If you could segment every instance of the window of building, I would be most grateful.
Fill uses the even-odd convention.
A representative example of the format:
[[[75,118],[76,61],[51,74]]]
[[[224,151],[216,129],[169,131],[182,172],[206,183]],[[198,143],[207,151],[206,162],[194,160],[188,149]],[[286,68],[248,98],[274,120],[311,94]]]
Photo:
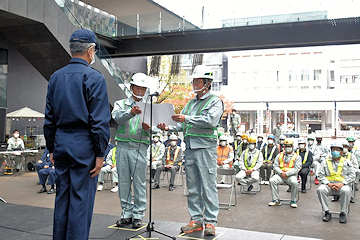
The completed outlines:
[[[321,120],[321,112],[317,111],[304,111],[300,112],[300,120],[304,121],[313,120]]]
[[[321,86],[314,86],[314,89],[321,89]]]
[[[330,79],[331,81],[335,81],[335,77],[334,70],[333,70],[331,71],[330,72]]]
[[[301,70],[301,81],[309,81],[310,77],[310,71],[308,70]]]
[[[212,82],[211,86],[211,90],[214,91],[221,91],[221,83],[219,82]]]
[[[309,86],[301,86],[301,89],[309,89]]]
[[[320,81],[321,75],[321,70],[314,70],[314,81]]]
[[[360,83],[360,75],[341,75],[340,78],[340,83],[343,84],[349,84]]]

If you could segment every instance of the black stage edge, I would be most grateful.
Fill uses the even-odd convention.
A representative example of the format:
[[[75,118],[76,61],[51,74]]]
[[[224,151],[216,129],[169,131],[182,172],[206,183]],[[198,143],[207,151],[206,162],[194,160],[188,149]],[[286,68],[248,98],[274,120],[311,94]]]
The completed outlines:
[[[52,239],[52,231],[53,209],[6,203],[0,203],[0,239],[13,240],[48,240]],[[235,240],[239,239],[254,240],[305,240],[310,238],[297,237],[293,236],[269,233],[258,232],[227,228],[217,227],[215,236],[203,236],[203,232],[198,232],[190,234],[180,234],[180,228],[185,223],[181,223],[166,221],[156,221],[158,229],[181,240],[191,239],[196,240],[202,239],[211,240],[219,239],[222,240]],[[89,239],[98,239],[123,240],[134,235],[134,239],[147,239],[147,233],[142,234],[141,237],[135,234],[140,232],[144,229],[133,230],[130,223],[129,229],[118,229],[114,224],[119,217],[115,215],[94,214],[93,217]],[[151,239],[169,239],[152,231]],[[148,223],[143,223],[145,229]]]

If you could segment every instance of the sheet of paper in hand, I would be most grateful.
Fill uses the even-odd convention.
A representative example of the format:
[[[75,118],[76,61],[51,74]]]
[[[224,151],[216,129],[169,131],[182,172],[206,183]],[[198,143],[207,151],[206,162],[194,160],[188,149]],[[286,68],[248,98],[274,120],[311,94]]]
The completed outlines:
[[[160,104],[153,104],[152,115],[152,126],[156,126],[160,123],[164,123],[171,126],[175,126],[177,124],[176,122],[172,120],[171,116],[175,115],[174,108],[172,104],[168,103],[162,103]],[[136,104],[141,110],[141,114],[139,114],[140,120],[142,122],[146,123],[150,125],[150,103],[146,103],[138,102]]]

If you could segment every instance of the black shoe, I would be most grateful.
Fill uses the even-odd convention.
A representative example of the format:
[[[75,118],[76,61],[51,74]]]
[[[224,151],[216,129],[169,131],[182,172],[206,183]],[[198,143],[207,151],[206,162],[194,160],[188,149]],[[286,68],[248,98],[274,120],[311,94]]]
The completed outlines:
[[[331,215],[329,211],[326,211],[324,216],[323,219],[324,222],[329,222],[331,219]]]
[[[169,186],[169,191],[173,191],[174,190],[174,186],[172,185]]]
[[[41,183],[39,182],[37,182],[37,185],[41,185]]]
[[[160,188],[161,187],[157,184],[156,184],[151,188],[156,189]]]
[[[140,228],[142,226],[142,222],[141,219],[134,219],[132,224],[132,228]]]
[[[339,222],[342,223],[347,223],[346,214],[343,212],[341,212],[339,218]]]
[[[253,185],[250,185],[247,190],[249,192],[253,189]]]
[[[224,184],[225,183],[221,181],[220,184]]]
[[[241,185],[238,181],[237,185]]]
[[[355,201],[353,197],[351,197],[350,201],[351,203],[355,203]]]
[[[117,227],[123,227],[132,223],[132,218],[122,218],[116,222]]]
[[[359,186],[355,185],[355,191],[358,191],[358,187]]]
[[[43,193],[47,192],[47,189],[43,187],[42,189],[37,192],[39,193]]]
[[[336,195],[334,196],[333,197],[332,202],[334,202],[338,201],[340,197]]]
[[[290,186],[287,190],[287,192],[291,192],[291,188]]]
[[[56,192],[54,188],[52,188],[46,193],[48,194],[52,194]]]
[[[303,193],[307,193],[307,190],[306,189],[302,189],[301,192]]]

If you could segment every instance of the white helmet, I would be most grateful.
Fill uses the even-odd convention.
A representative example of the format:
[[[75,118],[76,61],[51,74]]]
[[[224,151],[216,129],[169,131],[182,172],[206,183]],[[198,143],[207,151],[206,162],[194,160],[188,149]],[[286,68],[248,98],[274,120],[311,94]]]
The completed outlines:
[[[140,87],[144,87],[148,88],[149,86],[148,87],[149,83],[148,81],[149,77],[146,74],[142,73],[137,73],[133,75],[130,81],[130,84],[135,85]]]
[[[330,148],[337,147],[343,149],[343,144],[340,142],[335,142],[331,144],[330,147]]]
[[[227,141],[227,137],[224,135],[222,135],[219,137],[219,141]]]
[[[169,140],[178,140],[178,138],[175,134],[171,134],[169,137]]]
[[[303,138],[299,138],[298,140],[298,144],[306,144],[306,140]]]
[[[212,69],[208,66],[202,65],[197,65],[194,70],[192,75],[189,77],[193,79],[196,78],[200,78],[204,79],[205,78],[213,80],[213,73]]]

